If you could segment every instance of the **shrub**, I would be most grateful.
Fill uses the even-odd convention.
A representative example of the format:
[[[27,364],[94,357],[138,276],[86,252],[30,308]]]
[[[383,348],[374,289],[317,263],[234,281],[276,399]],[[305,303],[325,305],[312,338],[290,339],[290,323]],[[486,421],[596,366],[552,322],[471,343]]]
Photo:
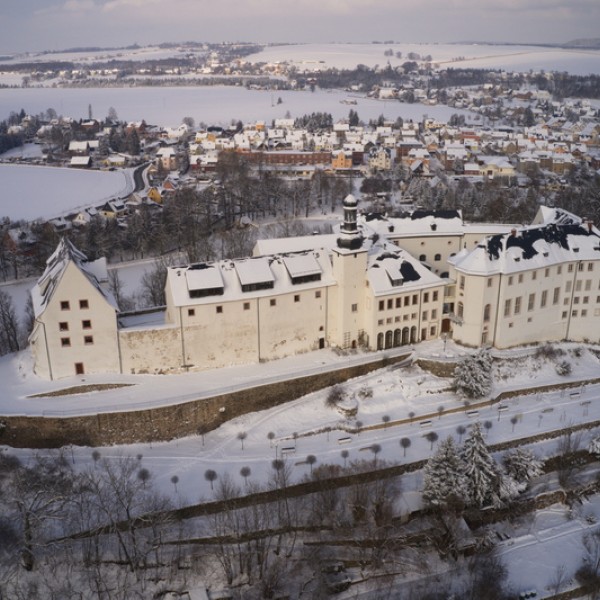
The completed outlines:
[[[346,395],[345,390],[341,385],[338,384],[331,387],[326,398],[325,403],[326,407],[335,408],[339,402],[343,401]]]
[[[456,390],[471,398],[477,398],[485,396],[490,392],[492,384],[492,360],[489,351],[484,349],[462,360],[456,367],[454,373],[454,382]]]
[[[564,360],[556,364],[555,369],[557,374],[561,376],[565,376],[569,375],[572,371],[572,367],[571,363],[566,360]]]

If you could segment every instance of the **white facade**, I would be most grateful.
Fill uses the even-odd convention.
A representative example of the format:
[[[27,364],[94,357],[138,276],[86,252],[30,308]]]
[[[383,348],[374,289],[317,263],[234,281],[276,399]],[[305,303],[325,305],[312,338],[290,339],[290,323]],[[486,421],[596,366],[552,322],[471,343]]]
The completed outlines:
[[[105,260],[90,263],[68,241],[62,240],[32,292],[36,321],[30,340],[37,374],[52,379],[88,373],[165,373],[205,369],[270,360],[329,346],[379,350],[453,334],[455,341],[469,346],[492,345],[500,347],[563,339],[600,341],[600,240],[597,229],[564,211],[541,210],[533,226],[519,230],[503,225],[465,225],[457,211],[416,211],[401,218],[357,217],[357,201],[350,195],[344,202],[344,221],[338,234],[258,241],[253,257],[169,268],[166,286],[166,310],[149,315],[120,315],[107,287]]]

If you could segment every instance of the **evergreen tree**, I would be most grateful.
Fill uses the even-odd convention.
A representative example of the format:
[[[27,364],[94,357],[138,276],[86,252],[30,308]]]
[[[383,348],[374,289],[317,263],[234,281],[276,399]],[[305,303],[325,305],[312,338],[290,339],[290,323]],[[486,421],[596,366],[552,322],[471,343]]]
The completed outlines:
[[[463,466],[452,437],[450,436],[439,444],[437,451],[429,460],[424,468],[423,500],[434,506],[446,507],[458,500],[464,500],[463,475]]]
[[[501,504],[500,496],[501,476],[497,469],[495,462],[485,443],[479,421],[473,425],[470,436],[465,440],[460,454],[463,464],[464,484],[467,504],[482,508],[486,506],[496,506]]]
[[[505,453],[503,457],[503,465],[506,473],[524,488],[530,479],[540,476],[543,472],[542,463],[535,455],[532,451],[522,448],[516,448]]]
[[[483,349],[478,352],[462,360],[456,367],[454,373],[454,381],[456,390],[472,398],[477,398],[485,396],[490,392],[492,385],[492,360],[488,349]]]

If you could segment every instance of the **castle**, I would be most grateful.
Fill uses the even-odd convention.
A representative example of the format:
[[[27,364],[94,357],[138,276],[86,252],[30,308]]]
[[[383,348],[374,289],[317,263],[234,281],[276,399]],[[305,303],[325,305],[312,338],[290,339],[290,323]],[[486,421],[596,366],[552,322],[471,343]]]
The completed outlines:
[[[467,346],[491,345],[499,348],[561,339],[600,341],[600,238],[597,228],[564,210],[541,208],[532,226],[522,228],[464,223],[459,211],[416,211],[397,218],[375,215],[359,216],[356,198],[349,196],[343,202],[344,220],[337,234],[258,241],[252,257],[168,268],[166,287],[166,308],[147,314],[122,314],[110,292],[105,258],[91,262],[64,237],[47,263],[46,270],[32,289],[35,323],[30,339],[36,374],[49,380],[91,373],[174,373],[270,360],[326,347],[363,348],[375,351],[447,336]]]

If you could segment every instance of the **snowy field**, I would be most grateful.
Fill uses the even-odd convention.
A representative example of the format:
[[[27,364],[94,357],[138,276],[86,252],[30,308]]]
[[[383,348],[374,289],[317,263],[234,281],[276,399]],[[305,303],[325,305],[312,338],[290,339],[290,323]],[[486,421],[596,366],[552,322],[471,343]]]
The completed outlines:
[[[283,118],[289,112],[293,118],[314,112],[330,112],[336,120],[347,116],[350,108],[356,110],[362,120],[375,119],[382,114],[389,119],[421,120],[424,114],[446,122],[453,113],[465,114],[468,120],[471,113],[444,106],[426,106],[419,104],[406,104],[395,101],[383,101],[361,97],[352,97],[358,104],[350,107],[340,102],[349,97],[344,91],[276,91],[248,90],[242,87],[220,86],[205,87],[159,87],[67,89],[55,88],[19,88],[2,90],[0,94],[0,118],[6,118],[12,112],[23,108],[27,113],[38,114],[54,107],[58,114],[78,119],[87,117],[90,103],[95,117],[102,118],[106,116],[110,107],[115,107],[120,120],[137,121],[143,119],[152,124],[175,127],[179,125],[184,117],[191,116],[198,123],[229,125],[233,121],[241,120],[245,122],[260,120],[270,123],[272,119]],[[280,96],[283,103],[276,104]]]
[[[119,171],[87,171],[74,169],[17,165],[0,165],[0,182],[3,192],[0,202],[0,216],[6,216],[15,221],[20,219],[31,220],[52,218],[67,213],[75,212],[80,208],[96,205],[115,197],[122,197],[132,192],[134,188],[133,178],[129,170]]]
[[[488,68],[512,71],[547,70],[565,71],[577,75],[600,74],[600,51],[560,49],[533,46],[464,44],[400,44],[314,44],[271,46],[260,52],[247,57],[253,62],[288,62],[302,69],[344,68],[353,69],[360,63],[372,68],[376,65],[384,66],[389,62],[394,67],[402,64],[408,60],[407,55],[412,52],[424,56],[430,55],[434,64],[444,68],[449,66],[465,68]],[[393,50],[393,56],[384,56],[384,50]],[[396,52],[402,52],[402,58],[396,58]]]
[[[16,54],[10,58],[0,61],[0,65],[9,64],[36,62],[41,63],[63,61],[82,64],[113,60],[143,61],[150,60],[162,60],[183,55],[205,55],[206,51],[196,48],[192,49],[175,47],[171,48],[162,48],[155,46],[148,46],[139,48],[126,49],[104,50],[89,52],[22,53]]]

